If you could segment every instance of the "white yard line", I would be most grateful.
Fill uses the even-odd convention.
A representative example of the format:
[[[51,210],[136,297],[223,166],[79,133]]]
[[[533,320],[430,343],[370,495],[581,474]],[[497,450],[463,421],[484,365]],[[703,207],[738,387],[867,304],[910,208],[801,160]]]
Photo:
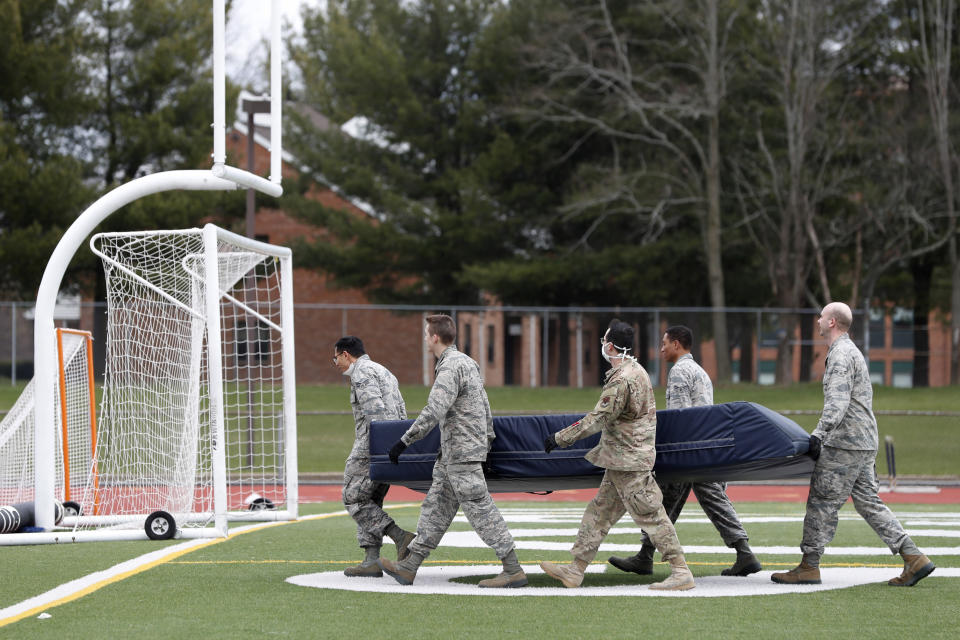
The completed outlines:
[[[0,610],[0,628],[27,617],[40,614],[46,610],[80,598],[109,585],[168,562],[193,551],[220,543],[249,532],[300,521],[314,520],[346,515],[346,510],[300,517],[297,521],[265,522],[248,525],[230,529],[228,538],[194,539],[153,551],[118,564],[105,570],[92,573],[58,586],[53,589]],[[109,544],[108,542],[90,544]]]

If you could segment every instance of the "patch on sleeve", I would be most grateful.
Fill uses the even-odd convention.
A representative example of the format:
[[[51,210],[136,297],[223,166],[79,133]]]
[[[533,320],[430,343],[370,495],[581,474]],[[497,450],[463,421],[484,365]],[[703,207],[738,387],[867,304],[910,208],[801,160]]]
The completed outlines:
[[[603,396],[601,400],[600,405],[601,407],[605,407],[609,404],[611,400],[611,396]]]

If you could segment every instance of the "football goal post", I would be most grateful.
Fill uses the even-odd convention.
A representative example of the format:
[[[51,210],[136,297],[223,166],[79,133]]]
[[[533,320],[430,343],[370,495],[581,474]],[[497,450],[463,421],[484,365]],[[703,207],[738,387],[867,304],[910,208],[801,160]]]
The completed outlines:
[[[70,506],[58,529],[50,532],[0,535],[0,544],[47,541],[67,541],[226,536],[228,520],[276,520],[297,518],[296,424],[291,250],[261,243],[207,224],[203,229],[95,234],[89,244],[103,262],[107,288],[107,338],[104,383],[98,416],[88,402],[70,401],[65,416],[83,424],[92,436],[63,438],[62,457],[85,446],[86,457],[69,464],[69,475],[60,470],[63,465],[45,455],[26,456],[41,475],[51,473],[55,464],[63,485],[73,490],[61,494]],[[92,370],[78,384],[59,384],[60,396],[90,399]],[[32,415],[32,396],[23,400],[23,415]]]
[[[175,170],[146,175],[111,190],[87,208],[64,233],[50,257],[38,290],[34,320],[33,449],[33,493],[36,533],[0,534],[0,544],[24,544],[144,536],[144,531],[127,530],[131,512],[154,508],[134,497],[153,492],[155,510],[147,515],[146,534],[158,538],[176,534],[225,535],[233,495],[246,493],[250,502],[272,518],[296,517],[296,451],[293,382],[292,303],[290,299],[290,252],[214,228],[174,233],[204,238],[201,247],[179,254],[180,282],[157,284],[143,270],[148,257],[129,259],[101,236],[105,267],[143,285],[140,294],[168,302],[167,312],[177,308],[182,325],[119,307],[107,351],[118,360],[109,364],[95,452],[85,476],[81,510],[68,536],[54,530],[57,518],[56,437],[56,358],[53,310],[68,265],[95,228],[110,215],[137,199],[172,190],[221,191],[250,188],[274,197],[282,195],[281,7],[279,0],[270,1],[270,174],[268,179],[226,164],[225,0],[213,0],[213,164],[209,170]],[[267,263],[275,265],[281,322],[267,313],[264,299],[242,287],[260,286]],[[143,342],[141,331],[151,329],[168,338],[166,345],[182,353],[178,364],[153,359],[161,345]],[[174,415],[181,421],[175,435],[150,431],[170,424]],[[244,426],[243,435],[231,433],[230,420]],[[144,325],[122,324],[138,313]],[[173,391],[156,384],[184,385]],[[221,292],[229,302],[222,310]],[[175,370],[179,378],[163,377]],[[253,254],[264,257],[254,265]],[[235,455],[237,467],[227,466]],[[71,465],[71,484],[77,470]],[[274,471],[282,463],[283,474]]]

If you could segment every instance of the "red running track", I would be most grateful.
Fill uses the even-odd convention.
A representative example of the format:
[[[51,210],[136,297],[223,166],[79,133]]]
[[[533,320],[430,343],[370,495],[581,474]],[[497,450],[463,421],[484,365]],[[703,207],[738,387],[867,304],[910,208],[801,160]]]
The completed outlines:
[[[807,502],[808,485],[729,485],[726,491],[733,502]],[[894,504],[960,504],[960,487],[935,487],[925,488],[909,486],[895,492],[881,491],[880,496],[884,502]],[[527,502],[588,502],[596,494],[596,489],[556,491],[547,495],[523,493],[498,493],[492,494],[496,502],[522,501]],[[300,502],[341,502],[341,485],[299,484]],[[409,502],[422,502],[424,494],[399,486],[392,486],[386,498],[390,501]],[[695,496],[691,495],[689,501],[696,502]]]

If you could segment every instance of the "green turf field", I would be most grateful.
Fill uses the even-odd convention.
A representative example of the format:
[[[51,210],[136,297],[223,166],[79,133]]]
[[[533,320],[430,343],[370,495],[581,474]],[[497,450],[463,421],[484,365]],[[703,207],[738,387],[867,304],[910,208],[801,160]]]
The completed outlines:
[[[363,593],[302,587],[284,582],[291,575],[339,571],[358,560],[353,521],[339,514],[326,519],[279,525],[240,535],[181,556],[115,582],[66,604],[46,608],[47,620],[34,615],[0,628],[0,636],[22,638],[142,638],[155,636],[217,638],[287,637],[292,638],[688,638],[832,637],[847,638],[955,638],[960,620],[960,578],[933,575],[909,590],[873,584],[817,593],[703,598],[635,597],[586,597],[590,587],[645,584],[662,579],[669,570],[659,563],[652,578],[620,573],[614,569],[586,577],[580,597],[483,597],[468,595],[407,595],[387,577],[387,593]],[[73,578],[173,543],[127,542],[0,549],[6,570],[0,589],[0,609]],[[939,568],[960,567],[960,505],[895,505],[895,510],[908,529],[938,530],[937,536],[916,535],[921,548],[950,547],[954,551],[934,558]],[[803,504],[743,503],[736,504],[755,549],[779,545],[795,549],[800,537]],[[511,503],[500,503],[515,535],[526,528],[563,527],[567,533],[536,538],[568,548],[584,503]],[[899,565],[849,505],[842,512],[838,534],[831,548],[876,547],[871,555],[825,555],[822,566],[883,566],[891,578],[899,573]],[[684,547],[722,544],[695,504],[687,506],[677,527]],[[488,548],[440,547],[424,566],[489,564],[496,559]],[[732,561],[732,554],[687,552],[695,577],[714,576]],[[528,569],[541,560],[568,561],[567,551],[519,549],[518,556]],[[759,554],[767,570],[781,570],[796,564],[797,552]],[[415,528],[417,505],[390,509],[401,527]],[[547,525],[523,520],[522,513],[555,510],[562,516]],[[639,546],[639,537],[633,531],[608,535],[607,542]],[[337,513],[340,504],[307,505],[311,513]],[[531,573],[531,587],[556,586],[548,577]],[[450,531],[470,531],[460,517]],[[602,566],[609,553],[601,551],[595,564]],[[733,590],[740,578],[729,578]],[[633,528],[625,520],[617,528]],[[389,544],[383,555],[393,557]]]
[[[488,597],[405,594],[399,585],[385,593],[363,593],[296,586],[284,581],[291,575],[339,571],[360,559],[353,521],[344,515],[273,526],[214,543],[103,586],[73,601],[46,608],[49,618],[39,620],[35,614],[0,627],[0,637],[35,638],[64,637],[152,637],[158,634],[211,638],[283,637],[364,638],[493,638],[698,637],[739,638],[787,635],[791,637],[955,637],[960,626],[960,578],[932,576],[913,589],[895,589],[880,583],[815,593],[707,598],[615,597]],[[176,543],[143,542],[0,548],[5,578],[0,584],[0,610],[72,580]],[[900,474],[956,474],[959,449],[956,418],[879,416],[881,435],[895,435]],[[777,552],[758,552],[767,570],[787,569],[797,562],[803,504],[794,503],[744,503],[736,504],[755,549],[777,548]],[[960,505],[897,505],[893,507],[923,548],[947,550],[932,555],[940,568],[960,567]],[[349,415],[303,415],[300,419],[300,471],[339,471],[351,444],[353,428]],[[491,388],[489,394],[494,411],[586,411],[592,407],[599,390]],[[848,504],[832,548],[872,547],[868,555],[829,555],[823,566],[882,566],[893,578],[900,566]],[[687,507],[677,529],[696,577],[716,576],[734,557],[721,549],[691,552],[694,547],[720,547],[719,537],[694,504]],[[532,570],[540,560],[566,561],[584,503],[501,503],[505,513],[552,509],[564,513],[563,531],[543,537],[554,546],[548,550],[520,548],[520,561]],[[745,385],[717,389],[716,401],[751,400],[779,410],[819,410],[822,398],[818,384],[782,388]],[[959,411],[960,399],[953,389],[909,390],[877,388],[876,409]],[[298,390],[299,411],[348,411],[346,386],[303,387]],[[488,564],[496,560],[490,549],[443,546],[428,559],[427,567]],[[656,575],[647,578],[611,571],[586,577],[585,587],[646,584],[664,578],[668,568],[659,564]],[[414,529],[420,505],[414,504],[391,509],[400,526]],[[403,387],[409,411],[417,411],[426,402],[426,387]],[[336,514],[343,508],[338,502],[302,506],[301,514]],[[640,537],[633,531],[609,536],[607,542],[638,546]],[[12,406],[19,390],[0,385],[0,407]],[[554,586],[549,578],[531,572],[532,587]],[[512,532],[545,525],[510,519]],[[816,415],[793,416],[808,431],[816,423]],[[458,520],[450,531],[467,532],[470,526]],[[597,567],[612,553],[600,551]]]
[[[349,407],[347,384],[335,385],[303,385],[298,388],[297,410],[305,413],[298,418],[299,468],[301,472],[340,472],[353,441],[354,427]],[[893,436],[896,445],[897,471],[898,475],[917,475],[956,476],[960,471],[960,421],[955,417],[884,415],[878,416],[880,436]],[[586,412],[594,407],[600,388],[552,388],[492,387],[488,393],[493,411],[502,414],[523,411],[541,411]],[[716,388],[715,402],[753,401],[776,410],[797,410],[820,411],[823,401],[820,383],[810,383],[781,387],[742,384]],[[960,412],[960,395],[955,387],[915,389],[875,387],[874,407],[877,411],[898,410]],[[401,389],[409,412],[419,411],[425,404],[429,387],[404,385]],[[0,409],[6,409],[13,405],[23,385],[11,386],[0,378]],[[817,415],[790,415],[792,419],[810,432],[816,425]],[[885,451],[881,445],[877,467],[883,474],[886,470]],[[656,389],[658,406],[664,406],[663,389]],[[342,412],[342,415],[315,415],[308,412]]]

